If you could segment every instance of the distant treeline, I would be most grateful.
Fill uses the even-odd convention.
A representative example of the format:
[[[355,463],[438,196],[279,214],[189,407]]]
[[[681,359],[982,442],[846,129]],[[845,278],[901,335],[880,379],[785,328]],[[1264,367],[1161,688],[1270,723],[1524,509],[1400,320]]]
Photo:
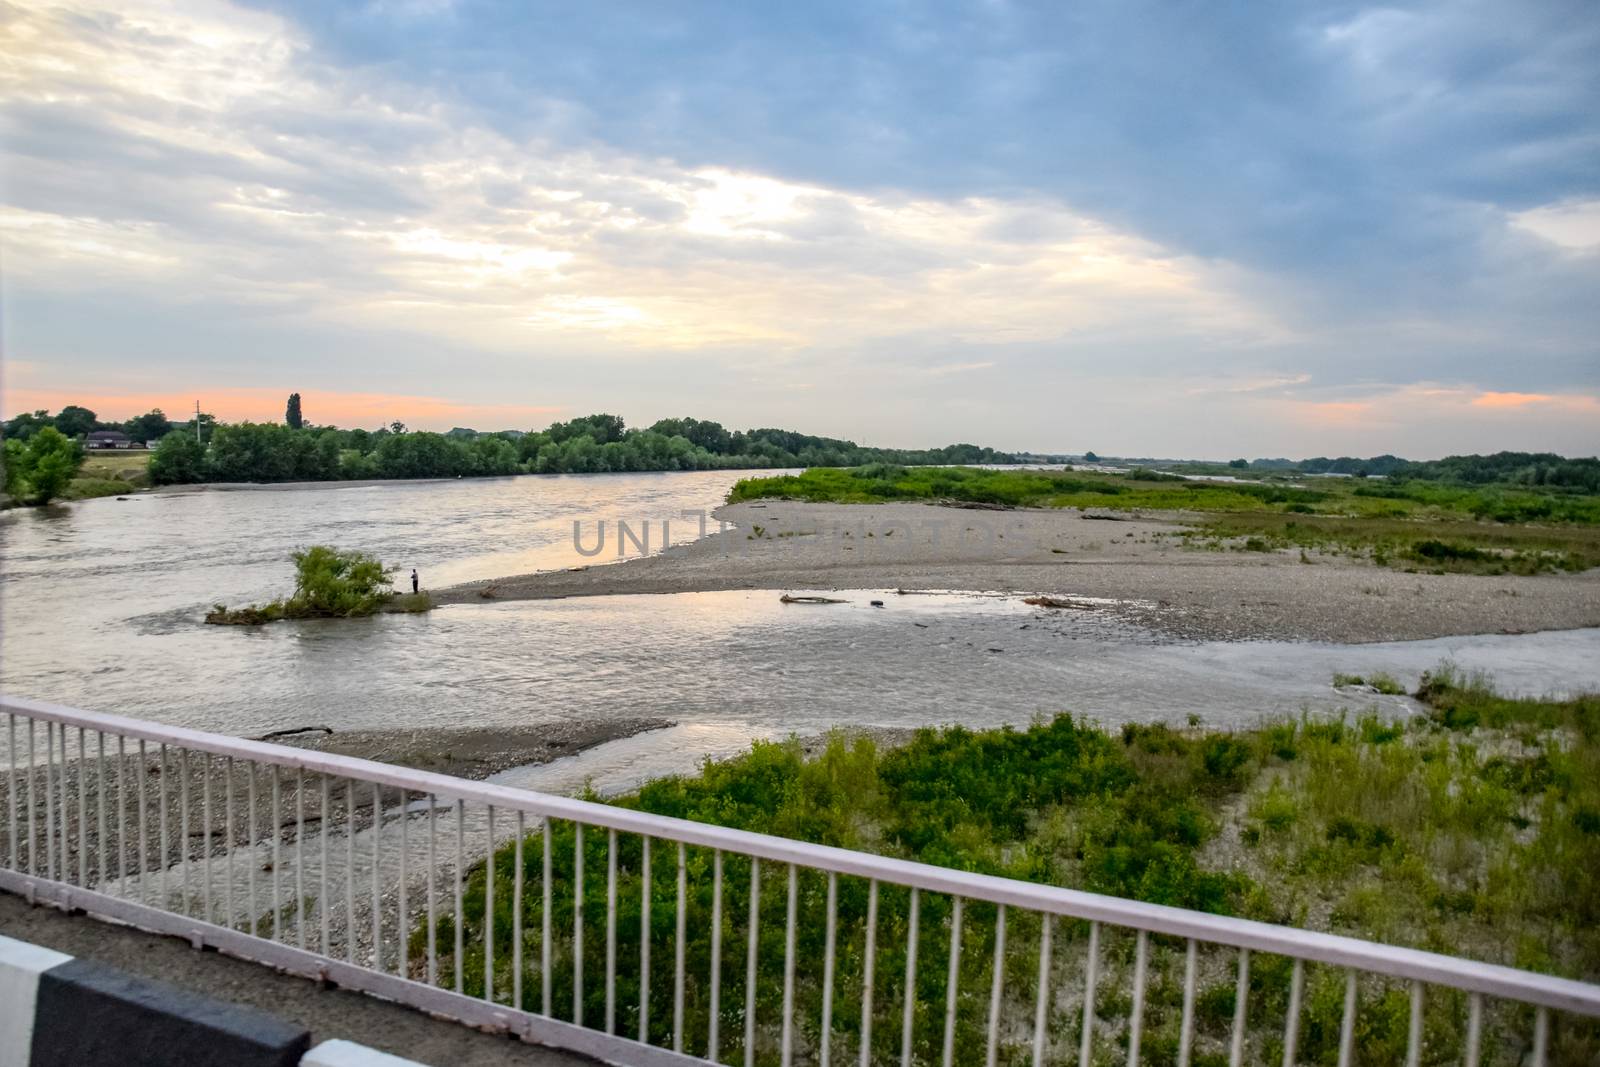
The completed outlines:
[[[602,414],[556,423],[539,432],[478,434],[460,429],[449,434],[405,431],[403,426],[372,431],[246,423],[215,425],[202,443],[192,430],[174,432],[161,439],[149,468],[155,484],[228,481],[263,482],[495,476],[525,473],[575,473],[850,466],[871,462],[890,462],[908,465],[1009,462],[1010,456],[966,443],[926,451],[868,448],[846,441],[775,429],[729,431],[717,423],[686,418],[661,420],[645,430],[627,429],[619,416]]]
[[[1568,458],[1552,453],[1506,452],[1489,455],[1458,455],[1432,461],[1414,461],[1388,454],[1371,457],[1316,457],[1298,461],[1285,458],[1264,458],[1230,461],[1229,468],[1293,473],[1342,475],[1475,486],[1495,484],[1576,489],[1588,492],[1600,492],[1600,458]]]
[[[1398,481],[1424,481],[1463,485],[1499,484],[1577,489],[1588,492],[1600,492],[1600,458],[1568,458],[1552,453],[1506,452],[1489,455],[1458,455],[1432,461],[1409,461],[1389,454],[1363,459],[1349,457],[1331,459],[1320,457],[1302,461],[1293,468],[1306,473],[1327,473],[1386,478]],[[1250,466],[1265,465],[1274,461],[1256,461]]]
[[[1477,455],[1453,456],[1441,460],[1406,464],[1390,476],[1405,479],[1476,485],[1509,484],[1577,489],[1588,492],[1600,492],[1600,457],[1570,459],[1551,453],[1501,452],[1486,456]]]
[[[40,429],[53,428],[69,438],[81,438],[92,432],[104,430],[123,431],[132,441],[153,443],[183,424],[173,422],[159,409],[120,422],[100,420],[94,410],[78,405],[67,405],[53,416],[43,409],[17,415],[0,425],[0,430],[7,440],[29,441]],[[202,416],[202,423],[215,422],[210,416]]]

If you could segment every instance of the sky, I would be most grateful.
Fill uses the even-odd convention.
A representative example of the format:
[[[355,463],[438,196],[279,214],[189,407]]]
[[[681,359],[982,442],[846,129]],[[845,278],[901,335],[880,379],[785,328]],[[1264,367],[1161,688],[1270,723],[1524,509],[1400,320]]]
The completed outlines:
[[[4,414],[81,402],[108,418],[202,407],[224,419],[279,419],[293,390],[313,423],[526,429],[601,410],[640,425],[679,414],[910,447],[969,441],[1006,449],[1211,458],[1395,453],[1416,458],[1513,448],[1593,455],[1600,447],[1600,13],[1593,0],[1394,3],[973,3],[583,4],[417,0],[282,3],[0,0],[0,407]]]

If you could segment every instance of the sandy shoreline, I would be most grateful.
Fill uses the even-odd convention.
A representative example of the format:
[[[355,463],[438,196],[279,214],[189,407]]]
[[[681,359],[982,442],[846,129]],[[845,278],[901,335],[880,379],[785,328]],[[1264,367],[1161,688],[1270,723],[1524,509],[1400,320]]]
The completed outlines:
[[[509,768],[547,762],[572,755],[601,744],[674,725],[667,719],[619,719],[582,723],[547,723],[523,726],[440,728],[436,727],[338,731],[330,734],[318,732],[273,739],[278,743],[438,773],[471,780],[482,780]]]
[[[977,590],[1105,598],[1116,602],[1096,609],[1176,637],[1227,640],[1278,639],[1359,643],[1600,626],[1600,569],[1576,575],[1504,576],[1410,574],[1342,557],[1311,553],[1303,563],[1299,551],[1260,553],[1194,550],[1181,545],[1184,516],[1047,510],[986,511],[915,503],[848,505],[763,500],[724,506],[713,513],[729,530],[649,557],[600,564],[615,546],[608,540],[593,567],[506,577],[456,586],[433,594],[439,604],[602,595],[691,592],[751,588],[834,590],[850,589]]]

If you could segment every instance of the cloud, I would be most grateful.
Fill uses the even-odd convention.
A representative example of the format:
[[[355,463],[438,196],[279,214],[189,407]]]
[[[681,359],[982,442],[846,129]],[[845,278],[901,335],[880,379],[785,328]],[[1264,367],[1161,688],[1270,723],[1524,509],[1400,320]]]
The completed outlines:
[[[1112,4],[1082,9],[980,5],[894,11],[823,2],[777,13],[626,5],[589,18],[523,5],[130,3],[68,2],[0,9],[1,219],[8,352],[47,369],[56,390],[105,386],[145,394],[152,377],[241,390],[311,381],[328,390],[487,405],[522,396],[528,412],[595,407],[655,416],[669,409],[917,444],[950,434],[1042,448],[1061,425],[1042,400],[1093,394],[1122,418],[1162,410],[1151,436],[1200,449],[1257,399],[1326,423],[1426,384],[1472,395],[1588,396],[1600,383],[1600,260],[1581,239],[1595,203],[1599,129],[1588,63],[1600,24],[1588,6],[1419,4],[1400,10],[1306,4],[1234,14]],[[1501,416],[1492,405],[1429,401],[1442,425]],[[1298,431],[1275,417],[1249,430],[1283,451]],[[1425,421],[1387,430],[1426,448]]]
[[[1600,414],[1600,400],[1593,396],[1579,395],[1559,395],[1507,392],[1485,392],[1471,399],[1471,404],[1477,407],[1496,409],[1521,409],[1531,407],[1551,408],[1579,413]]]
[[[1600,249],[1600,199],[1566,201],[1542,206],[1513,214],[1512,219],[1514,225],[1529,231],[1554,244],[1569,248],[1590,251]]]
[[[28,286],[88,294],[110,285],[182,307],[195,293],[269,313],[302,314],[356,326],[398,325],[458,343],[505,350],[602,334],[607,344],[634,351],[760,345],[778,349],[857,344],[910,329],[974,341],[1052,339],[1167,318],[1175,329],[1226,330],[1248,337],[1277,330],[1270,318],[1227,293],[1210,265],[1108,228],[1049,200],[944,199],[854,193],[718,167],[694,167],[511,139],[441,105],[402,107],[363,80],[309,66],[293,26],[263,14],[237,27],[204,5],[168,16],[159,8],[97,17],[102,32],[80,35],[77,21],[42,14],[8,27],[29,49],[5,88],[20,106],[15,149],[27,178],[11,187],[0,225]],[[66,117],[112,156],[124,177],[116,191],[45,141]],[[341,114],[333,130],[307,116]]]
[[[1541,394],[1486,392],[1432,383],[1376,390],[1358,401],[1292,400],[1278,410],[1258,405],[1254,416],[1274,419],[1289,417],[1306,429],[1306,439],[1323,441],[1322,453],[1372,455],[1389,449],[1375,446],[1388,441],[1404,455],[1423,458],[1451,453],[1483,452],[1503,449],[1535,451],[1551,449],[1569,454],[1593,455],[1597,441],[1594,427],[1600,424],[1600,396],[1579,393]]]
[[[996,363],[987,360],[962,363],[938,365],[927,369],[926,373],[935,376],[941,376],[953,374],[960,374],[993,368]]]

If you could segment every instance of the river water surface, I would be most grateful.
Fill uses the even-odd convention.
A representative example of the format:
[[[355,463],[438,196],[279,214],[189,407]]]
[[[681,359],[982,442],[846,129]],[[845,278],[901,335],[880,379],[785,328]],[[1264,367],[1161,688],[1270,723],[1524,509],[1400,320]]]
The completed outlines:
[[[566,789],[590,776],[618,785],[691,765],[702,754],[737,750],[756,737],[814,733],[835,725],[999,724],[1067,710],[1111,723],[1199,717],[1212,724],[1243,724],[1274,713],[1407,702],[1333,689],[1332,674],[1388,671],[1406,683],[1445,660],[1489,672],[1507,689],[1537,693],[1600,688],[1600,630],[1370,645],[1175,642],[1086,612],[1041,610],[975,590],[919,597],[864,591],[835,606],[782,605],[775,590],[453,605],[422,615],[239,628],[201,625],[208,605],[270,599],[292,585],[290,551],[317,542],[367,550],[434,586],[615,558],[583,558],[572,547],[572,521],[583,519],[590,543],[596,519],[634,523],[671,519],[673,541],[697,535],[697,523],[681,514],[717,506],[738,473],[695,473],[541,477],[325,488],[159,494],[10,513],[1,519],[0,684],[6,693],[239,735],[315,722],[339,729],[518,724],[646,715],[666,716],[680,725],[512,780]]]

